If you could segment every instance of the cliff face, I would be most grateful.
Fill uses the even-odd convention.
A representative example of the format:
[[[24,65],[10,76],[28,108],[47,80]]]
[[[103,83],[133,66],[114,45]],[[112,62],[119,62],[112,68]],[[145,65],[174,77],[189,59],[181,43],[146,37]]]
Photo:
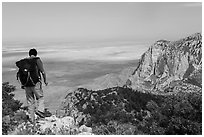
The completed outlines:
[[[186,82],[199,87],[202,87],[202,37],[200,33],[195,34],[180,40],[171,42],[170,41],[162,40],[156,42],[142,55],[138,66],[130,77],[128,81],[130,87],[134,89],[151,90],[165,90],[170,86],[177,81],[181,81]]]

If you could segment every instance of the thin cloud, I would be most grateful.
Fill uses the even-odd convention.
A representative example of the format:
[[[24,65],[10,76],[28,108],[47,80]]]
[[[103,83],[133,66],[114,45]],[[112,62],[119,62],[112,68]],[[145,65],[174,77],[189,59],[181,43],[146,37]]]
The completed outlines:
[[[202,5],[202,3],[200,2],[197,2],[193,3],[184,3],[183,6],[188,7],[201,7]]]

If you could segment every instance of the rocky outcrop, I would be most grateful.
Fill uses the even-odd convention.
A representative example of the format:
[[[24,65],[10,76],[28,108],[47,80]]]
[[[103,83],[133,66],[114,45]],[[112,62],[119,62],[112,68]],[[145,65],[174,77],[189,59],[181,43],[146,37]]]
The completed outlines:
[[[24,122],[17,127],[14,131],[9,134],[14,135],[31,134],[40,135],[78,135],[93,135],[92,130],[92,128],[82,125],[80,126],[76,124],[74,118],[69,116],[64,116],[66,117],[59,118],[54,115],[53,115],[49,117],[45,117],[45,119],[43,119],[37,120],[35,124],[33,124],[29,122]]]
[[[59,130],[63,128],[67,128],[67,129],[72,127],[73,128],[75,127],[74,120],[72,117],[66,116],[68,117],[58,118],[54,115],[50,117],[46,117],[45,119],[37,121],[37,122],[39,126],[41,131],[44,132],[48,129],[55,130],[54,132],[58,132],[61,131]]]
[[[202,37],[200,33],[195,34],[180,40],[171,42],[170,41],[162,40],[158,41],[151,46],[141,57],[139,64],[132,75],[129,79],[129,86],[134,89],[144,90],[151,91],[158,91],[158,90],[162,91],[169,87],[173,83],[176,81],[184,81],[191,85],[195,85],[201,88],[202,86]]]

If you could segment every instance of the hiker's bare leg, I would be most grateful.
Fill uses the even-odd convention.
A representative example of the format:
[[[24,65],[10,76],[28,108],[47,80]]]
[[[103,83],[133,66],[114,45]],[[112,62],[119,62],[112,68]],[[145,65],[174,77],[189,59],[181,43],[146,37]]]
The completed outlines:
[[[36,97],[37,105],[37,110],[43,112],[44,112],[44,99],[42,87],[42,83],[40,82],[38,82],[35,87],[35,92],[34,93]]]
[[[32,122],[36,121],[35,120],[35,101],[34,94],[33,90],[34,92],[34,87],[25,87],[26,96],[28,107],[28,109],[30,116],[29,116]]]

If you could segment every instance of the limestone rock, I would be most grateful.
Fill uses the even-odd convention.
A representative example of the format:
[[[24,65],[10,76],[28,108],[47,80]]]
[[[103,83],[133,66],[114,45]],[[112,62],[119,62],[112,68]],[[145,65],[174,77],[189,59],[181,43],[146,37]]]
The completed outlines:
[[[39,135],[43,134],[64,135],[75,135],[77,134],[92,135],[92,128],[87,126],[83,125],[79,127],[75,122],[74,118],[68,116],[60,118],[59,118],[54,115],[50,116],[40,120],[37,120],[35,125],[30,123],[31,122],[24,122],[19,125],[18,126],[14,131],[9,134],[14,135],[20,135],[27,134],[29,135],[34,134]]]
[[[79,131],[81,132],[85,132],[92,133],[92,128],[88,127],[84,125],[83,125],[79,127]]]
[[[77,134],[79,135],[95,135],[93,133],[87,132],[83,132],[81,133]]]
[[[60,118],[62,119],[60,120],[63,125],[66,126],[74,125],[75,124],[74,120],[75,119],[69,116],[65,116],[67,117]]]
[[[171,42],[163,40],[158,41],[155,43],[141,56],[140,61],[138,66],[135,70],[133,74],[129,79],[129,86],[134,89],[155,91],[158,90],[165,90],[172,82],[181,80],[179,81],[187,80],[191,84],[198,85],[202,86],[202,76],[196,79],[195,75],[202,73],[202,37],[200,33],[195,34],[180,40]]]
[[[50,116],[52,117],[46,117],[45,120],[38,121],[38,126],[39,124],[40,128],[43,132],[47,129],[51,129],[55,128],[56,132],[59,132],[60,130],[60,129],[73,126],[75,123],[73,118],[69,116],[64,117],[62,118],[58,118],[54,115]]]

